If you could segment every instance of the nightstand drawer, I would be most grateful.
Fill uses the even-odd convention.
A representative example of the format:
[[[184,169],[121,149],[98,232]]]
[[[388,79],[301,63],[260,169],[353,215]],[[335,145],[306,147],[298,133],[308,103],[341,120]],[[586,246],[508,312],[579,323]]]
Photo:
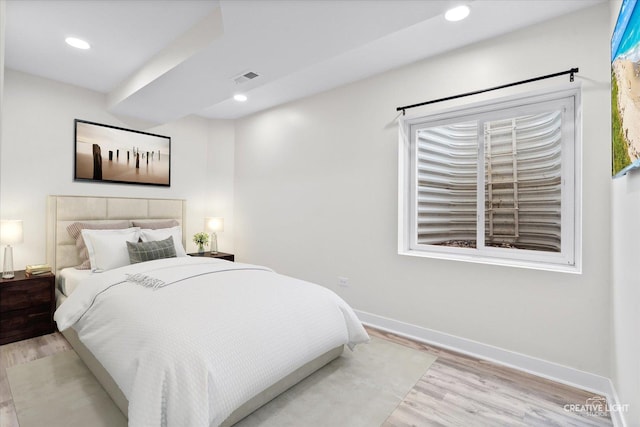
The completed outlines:
[[[54,328],[51,316],[51,312],[45,307],[45,312],[40,308],[35,308],[3,313],[0,319],[0,345],[11,342],[20,340],[53,332]]]
[[[9,311],[17,310],[37,306],[50,306],[52,302],[51,279],[32,279],[34,280],[25,281],[0,288],[0,312],[5,313]]]

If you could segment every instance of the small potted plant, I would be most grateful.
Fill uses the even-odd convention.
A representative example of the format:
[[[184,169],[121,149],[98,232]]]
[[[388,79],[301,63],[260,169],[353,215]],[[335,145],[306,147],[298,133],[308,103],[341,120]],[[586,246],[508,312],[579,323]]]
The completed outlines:
[[[204,253],[204,245],[206,245],[209,241],[209,236],[207,233],[203,232],[198,232],[200,233],[196,233],[193,237],[193,241],[198,245],[198,252],[200,253]]]

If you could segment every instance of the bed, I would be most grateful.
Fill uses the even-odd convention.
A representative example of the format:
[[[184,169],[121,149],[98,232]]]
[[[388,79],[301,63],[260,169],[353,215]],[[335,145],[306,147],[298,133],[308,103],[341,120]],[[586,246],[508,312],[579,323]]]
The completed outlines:
[[[193,425],[230,426],[340,355],[345,344],[350,347],[368,340],[366,332],[346,303],[325,288],[278,274],[265,267],[220,260],[184,257],[160,259],[112,269],[100,273],[60,274],[80,262],[75,242],[66,230],[74,222],[110,223],[139,220],[172,220],[179,224],[184,245],[185,204],[184,200],[63,196],[50,196],[48,200],[47,231],[47,257],[58,277],[66,277],[58,283],[56,320],[63,334],[129,420],[130,425]]]

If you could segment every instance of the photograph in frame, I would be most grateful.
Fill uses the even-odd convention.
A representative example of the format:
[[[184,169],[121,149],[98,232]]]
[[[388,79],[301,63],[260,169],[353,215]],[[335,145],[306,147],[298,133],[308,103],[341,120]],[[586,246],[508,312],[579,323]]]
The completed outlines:
[[[74,180],[79,181],[86,181],[165,186],[170,186],[171,144],[170,137],[75,119],[75,169]]]

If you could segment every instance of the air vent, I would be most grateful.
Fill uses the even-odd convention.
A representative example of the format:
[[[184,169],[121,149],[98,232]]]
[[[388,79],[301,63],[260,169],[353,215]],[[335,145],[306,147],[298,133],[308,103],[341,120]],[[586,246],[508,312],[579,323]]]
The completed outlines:
[[[260,76],[256,73],[251,71],[240,75],[234,78],[235,85],[236,84],[241,84],[253,79],[254,79]]]

